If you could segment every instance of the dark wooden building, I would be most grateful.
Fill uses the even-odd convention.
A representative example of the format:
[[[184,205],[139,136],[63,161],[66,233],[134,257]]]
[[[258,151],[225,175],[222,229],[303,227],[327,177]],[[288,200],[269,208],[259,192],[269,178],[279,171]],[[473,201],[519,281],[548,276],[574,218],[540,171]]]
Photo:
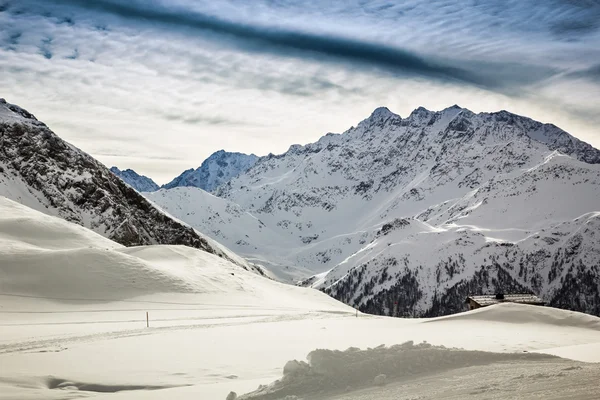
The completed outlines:
[[[471,310],[496,304],[508,302],[532,305],[538,305],[542,306],[546,304],[542,299],[535,295],[531,294],[497,294],[495,295],[480,295],[467,297],[466,302],[470,310]]]

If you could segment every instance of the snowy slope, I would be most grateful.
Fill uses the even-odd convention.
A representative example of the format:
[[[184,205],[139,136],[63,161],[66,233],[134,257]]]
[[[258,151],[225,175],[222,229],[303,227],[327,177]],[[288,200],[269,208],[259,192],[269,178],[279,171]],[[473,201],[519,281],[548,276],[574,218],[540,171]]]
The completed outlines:
[[[168,189],[179,187],[197,187],[205,190],[211,192],[221,185],[251,168],[257,162],[258,157],[253,154],[248,155],[246,154],[231,152],[227,152],[221,150],[214,153],[209,157],[196,169],[191,169],[187,170],[170,182],[164,185],[163,188]]]
[[[319,275],[304,281],[366,311],[389,314],[397,291],[407,296],[397,313],[404,315],[440,315],[458,310],[464,293],[521,290],[536,292],[554,305],[600,314],[600,296],[596,213],[600,211],[599,194],[600,152],[551,124],[544,124],[505,111],[479,114],[454,106],[436,113],[420,107],[404,119],[385,108],[379,108],[368,118],[342,134],[327,134],[314,144],[291,146],[286,154],[261,158],[250,170],[217,189],[215,194],[224,200],[218,206],[205,207],[203,202],[188,202],[184,209],[179,207],[185,197],[179,192],[166,192],[151,198],[176,216],[216,238],[217,232],[224,243],[250,259],[260,259],[278,275],[301,277],[308,269]],[[226,210],[238,209],[262,222],[261,234],[247,232],[247,249],[235,244],[242,238],[232,233],[243,224]],[[397,233],[381,236],[382,227],[404,220],[410,221],[408,238]],[[516,273],[504,274],[495,264],[507,263]],[[547,276],[553,264],[562,265],[560,274]],[[217,208],[220,221],[218,228],[210,224]],[[581,236],[582,245],[573,247],[571,240],[577,242]],[[446,273],[445,264],[457,265]],[[263,247],[265,239],[276,246]],[[507,258],[508,247],[515,249]]]
[[[592,399],[597,395],[597,378],[600,372],[600,363],[600,319],[588,315],[549,308],[507,304],[436,319],[395,319],[361,314],[316,290],[284,285],[257,275],[212,254],[182,246],[157,246],[123,247],[83,227],[35,211],[0,196],[0,376],[0,399],[184,399],[225,399],[230,392],[238,392],[240,399],[395,399],[402,398],[461,399],[467,397],[497,399],[513,398]],[[146,311],[150,327],[146,328]]]
[[[158,190],[159,186],[150,178],[143,175],[140,175],[136,172],[130,169],[122,170],[114,166],[110,168],[110,171],[126,183],[131,186],[139,192],[149,192]]]
[[[60,217],[91,229],[101,235],[128,246],[147,244],[181,244],[201,249],[233,260],[238,258],[226,249],[213,245],[203,236],[193,229],[171,218],[156,208],[132,188],[124,183],[95,159],[56,136],[48,127],[25,110],[0,99],[0,196],[4,196],[46,214]],[[252,268],[244,262],[244,266]]]
[[[268,304],[276,298],[281,306],[288,305],[310,309],[329,308],[333,310],[349,310],[346,306],[317,291],[285,285],[258,275],[219,256],[185,246],[150,246],[124,247],[78,225],[40,213],[0,196],[0,295],[17,295],[62,300],[102,301],[107,302],[158,294],[185,295],[200,294],[209,297],[216,294],[222,297],[230,295],[242,304],[250,305],[264,300]]]
[[[285,280],[295,277],[300,273],[307,275],[311,275],[311,270],[306,269],[302,271],[297,267],[289,266],[286,270],[287,256],[281,252],[296,247],[295,241],[290,238],[267,226],[257,217],[236,204],[215,196],[199,188],[193,187],[179,187],[167,190],[163,189],[158,191],[143,193],[143,195],[171,215],[195,227],[202,227],[204,233],[214,240],[225,245],[237,254],[243,255],[250,262],[270,268],[275,275]]]

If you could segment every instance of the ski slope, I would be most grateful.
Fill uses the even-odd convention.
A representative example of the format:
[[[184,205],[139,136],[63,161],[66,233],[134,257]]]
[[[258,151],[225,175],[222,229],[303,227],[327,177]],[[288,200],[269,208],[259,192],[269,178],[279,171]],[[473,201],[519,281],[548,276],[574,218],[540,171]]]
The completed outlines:
[[[0,196],[0,399],[225,399],[233,391],[242,399],[371,399],[426,398],[481,398],[498,399],[527,397],[595,399],[600,366],[600,319],[589,315],[548,308],[507,304],[436,319],[397,319],[365,315],[315,290],[288,286],[257,275],[219,257],[194,249],[178,246],[149,246],[126,248],[84,228],[37,212]],[[146,311],[151,325],[146,328]]]

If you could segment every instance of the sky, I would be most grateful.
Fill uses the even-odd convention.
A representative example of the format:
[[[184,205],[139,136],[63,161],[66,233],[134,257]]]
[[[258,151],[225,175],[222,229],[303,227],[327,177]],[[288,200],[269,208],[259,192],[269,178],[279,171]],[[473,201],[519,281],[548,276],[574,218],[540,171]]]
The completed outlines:
[[[367,117],[378,106],[385,106],[404,117],[420,105],[435,111],[457,104],[476,112],[506,110],[556,125],[600,149],[600,0],[320,0],[0,0],[0,96],[29,110],[60,136],[108,165],[134,169],[164,184],[186,169],[198,167],[204,159],[219,149],[262,155],[284,153],[290,145],[311,143],[328,132],[342,132]]]

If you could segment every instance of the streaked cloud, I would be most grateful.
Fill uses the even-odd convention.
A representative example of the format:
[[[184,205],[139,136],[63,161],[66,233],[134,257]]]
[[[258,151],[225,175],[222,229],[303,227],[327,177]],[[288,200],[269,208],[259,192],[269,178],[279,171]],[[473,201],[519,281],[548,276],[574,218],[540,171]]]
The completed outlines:
[[[179,165],[197,166],[208,155],[219,148],[261,154],[284,151],[290,144],[311,142],[327,131],[341,131],[368,115],[376,106],[385,105],[405,115],[420,104],[435,110],[456,103],[480,112],[503,108],[560,126],[599,147],[600,135],[597,129],[600,99],[600,3],[584,0],[520,0],[463,2],[458,0],[358,0],[313,2],[306,0],[253,1],[133,0],[0,0],[0,96],[29,108],[64,137],[108,163],[123,158],[120,168],[132,167],[163,182],[178,173]],[[110,149],[123,137],[123,147],[111,153]],[[161,158],[177,158],[158,167]]]

